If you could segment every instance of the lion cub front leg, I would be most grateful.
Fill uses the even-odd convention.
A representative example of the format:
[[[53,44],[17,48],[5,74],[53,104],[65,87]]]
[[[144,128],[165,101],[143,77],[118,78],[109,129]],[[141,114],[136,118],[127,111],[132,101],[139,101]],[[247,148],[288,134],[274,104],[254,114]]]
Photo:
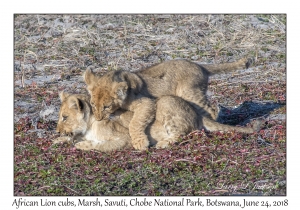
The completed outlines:
[[[85,137],[84,139],[79,133],[79,135],[71,136],[73,137],[67,136],[62,136],[57,138],[52,141],[54,145],[55,144],[69,142],[73,145],[77,146],[76,145],[76,143],[79,142],[85,141]]]
[[[75,147],[78,149],[85,150],[89,150],[94,149],[94,146],[93,141],[83,140],[77,143],[74,142],[76,142],[77,139],[73,137],[67,136],[61,136],[63,137],[59,137],[53,140],[53,144],[55,144],[67,142],[72,142],[73,144],[75,143]]]
[[[65,142],[69,142],[73,139],[71,137],[67,136],[62,136],[60,137],[59,137],[53,140],[52,143],[52,144],[56,144]]]
[[[94,149],[96,149],[96,143],[94,141],[86,140],[87,141],[82,141],[75,144],[75,147],[78,149],[88,151]]]
[[[133,116],[129,124],[129,133],[131,137],[132,141],[132,145],[135,149],[140,150],[146,150],[148,147],[150,142],[146,134],[145,135],[145,131],[148,125],[154,120],[156,109],[156,105],[154,100],[147,98],[141,98],[132,102],[129,107],[129,110],[134,112]]]

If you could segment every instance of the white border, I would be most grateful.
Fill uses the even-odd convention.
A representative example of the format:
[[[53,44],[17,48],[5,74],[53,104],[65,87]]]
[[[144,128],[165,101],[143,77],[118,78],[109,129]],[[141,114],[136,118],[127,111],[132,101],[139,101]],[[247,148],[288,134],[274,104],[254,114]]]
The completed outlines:
[[[47,1],[28,0],[28,1],[15,0],[7,3],[2,3],[0,23],[1,31],[1,76],[0,89],[3,102],[1,108],[1,132],[5,134],[1,136],[1,181],[1,206],[5,209],[11,208],[16,210],[12,205],[13,199],[19,197],[13,197],[13,90],[13,14],[16,13],[139,13],[205,13],[287,13],[287,74],[288,90],[287,99],[288,103],[287,112],[287,157],[288,161],[287,166],[287,197],[244,197],[250,200],[267,200],[271,201],[289,199],[289,204],[288,208],[292,208],[298,206],[297,199],[298,195],[299,183],[296,176],[299,171],[298,163],[299,153],[297,145],[300,142],[297,134],[298,122],[298,112],[297,108],[299,95],[297,86],[300,76],[298,72],[300,72],[298,61],[299,57],[299,16],[298,5],[292,1],[282,1],[268,0],[263,1],[259,0],[245,1],[238,0],[232,1],[217,0],[207,1],[193,1],[189,0],[181,1],[163,1],[159,0],[143,1],[123,1],[119,0],[109,1],[59,1],[55,0]],[[236,197],[212,197],[213,199],[224,200],[241,200],[244,198]],[[49,199],[58,201],[66,199],[66,197],[49,197]],[[26,197],[27,200],[36,200],[40,197]],[[166,209],[180,209],[177,207],[166,207]],[[63,209],[74,209],[74,207],[66,207]],[[109,197],[111,198],[122,199],[122,197]],[[76,197],[72,197],[73,201],[78,199]],[[170,199],[176,199],[179,197],[170,197]],[[210,197],[200,197],[204,200]],[[232,209],[232,207],[225,207],[225,209]],[[78,207],[75,209],[82,209]]]

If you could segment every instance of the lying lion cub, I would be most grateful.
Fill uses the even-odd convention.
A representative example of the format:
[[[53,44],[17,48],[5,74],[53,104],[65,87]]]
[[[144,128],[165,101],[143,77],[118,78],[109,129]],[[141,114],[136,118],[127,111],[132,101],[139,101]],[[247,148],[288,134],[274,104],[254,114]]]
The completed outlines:
[[[128,146],[131,140],[128,133],[128,129],[122,126],[122,119],[121,117],[123,113],[120,113],[118,119],[117,117],[111,120],[107,119],[108,120],[97,121],[94,117],[91,107],[89,103],[89,98],[87,95],[79,94],[69,94],[62,91],[59,95],[62,103],[60,108],[59,117],[57,125],[56,131],[63,135],[67,134],[72,136],[63,136],[55,139],[53,143],[73,140],[73,142],[76,141],[85,140],[75,144],[76,148],[84,150],[88,150],[95,149],[102,151],[110,151],[120,149]]]
[[[182,98],[193,106],[199,116],[204,116],[216,119],[217,115],[206,98],[206,94],[208,83],[208,77],[213,74],[230,71],[242,68],[246,68],[249,64],[247,59],[242,59],[236,62],[212,65],[201,65],[185,60],[173,60],[162,63],[134,73],[126,71],[111,71],[101,77],[96,77],[90,69],[87,69],[84,75],[84,79],[87,85],[87,88],[91,96],[91,102],[95,116],[99,120],[103,119],[119,109],[128,110],[134,112],[133,117],[129,125],[129,133],[132,139],[132,144],[135,149],[143,150],[148,148],[149,142],[145,131],[148,125],[153,121],[155,113],[155,101],[152,99],[168,95],[178,96]]]
[[[129,111],[117,111],[114,116],[110,116],[110,119],[104,119],[98,122],[93,115],[88,96],[81,94],[70,94],[62,92],[59,95],[62,103],[60,109],[57,127],[57,132],[64,134],[71,134],[72,137],[64,136],[55,139],[52,143],[74,140],[83,140],[75,144],[76,149],[88,150],[95,149],[101,151],[111,151],[121,149],[130,146],[132,146],[128,128],[134,114]],[[221,130],[226,131],[234,130],[247,133],[253,133],[257,128],[237,127],[220,124],[206,117],[198,118],[197,114],[189,104],[181,98],[173,96],[164,96],[156,101],[156,110],[155,119],[146,131],[150,141],[150,145],[156,145],[156,148],[164,148],[177,140],[180,135],[185,135],[194,130],[205,128],[206,130],[213,131]]]

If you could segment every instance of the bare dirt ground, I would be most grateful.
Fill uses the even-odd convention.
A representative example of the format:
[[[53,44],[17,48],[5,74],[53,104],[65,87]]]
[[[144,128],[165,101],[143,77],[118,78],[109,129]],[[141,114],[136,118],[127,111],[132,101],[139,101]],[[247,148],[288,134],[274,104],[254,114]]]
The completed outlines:
[[[244,194],[257,195],[286,195],[286,109],[286,15],[127,15],[15,15],[14,25],[14,148],[14,163],[15,195],[224,195]],[[119,69],[134,71],[167,60],[183,58],[199,63],[217,63],[234,61],[245,56],[254,57],[256,61],[251,68],[232,73],[213,76],[210,80],[208,97],[212,104],[220,108],[219,122],[227,124],[248,126],[253,119],[260,118],[264,120],[264,125],[259,133],[247,136],[234,132],[226,133],[197,131],[183,138],[169,150],[159,150],[151,149],[147,152],[127,151],[118,151],[107,154],[100,154],[94,151],[84,152],[76,150],[70,145],[51,146],[51,140],[57,136],[55,129],[60,104],[58,93],[63,90],[72,93],[87,93],[81,74],[92,64],[98,74]],[[224,186],[237,186],[234,189]]]

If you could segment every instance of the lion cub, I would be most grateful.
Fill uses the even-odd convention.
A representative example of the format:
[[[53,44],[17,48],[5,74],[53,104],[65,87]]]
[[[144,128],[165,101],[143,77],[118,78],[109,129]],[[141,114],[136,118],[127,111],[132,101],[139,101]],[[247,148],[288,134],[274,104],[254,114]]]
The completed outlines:
[[[132,146],[128,128],[134,114],[129,111],[117,111],[114,116],[110,116],[110,119],[104,119],[100,121],[96,121],[91,109],[88,96],[81,94],[70,94],[62,92],[59,94],[62,103],[60,109],[58,122],[56,131],[62,134],[71,134],[72,137],[64,136],[55,139],[53,143],[80,139],[84,141],[75,144],[75,147],[82,150],[89,150],[94,149],[106,152],[121,149]],[[197,114],[192,106],[182,99],[174,96],[164,96],[156,101],[156,108],[155,119],[145,131],[150,141],[150,145],[156,145],[156,148],[164,148],[177,140],[180,135],[186,135],[195,130],[205,128],[206,130],[213,131],[221,130],[226,131],[235,130],[240,132],[253,133],[258,128],[258,124],[255,128],[243,127],[237,127],[221,124],[206,117],[202,117],[198,118]]]
[[[70,94],[62,92],[59,95],[62,103],[60,108],[59,115],[59,119],[57,125],[56,131],[63,135],[67,134],[73,137],[63,136],[58,138],[54,140],[54,143],[65,141],[76,140],[85,140],[75,144],[76,148],[84,150],[89,150],[94,149],[102,151],[109,151],[124,148],[129,145],[131,140],[128,131],[129,130],[122,125],[122,117],[123,113],[121,111],[116,118],[97,121],[92,113],[92,109],[89,102],[89,97],[85,95],[81,94]]]
[[[146,149],[149,145],[149,141],[145,133],[147,126],[152,122],[155,111],[155,103],[153,99],[168,95],[179,96],[191,104],[195,109],[198,115],[216,119],[217,115],[213,108],[210,106],[206,96],[209,75],[245,68],[249,66],[249,61],[244,58],[236,62],[212,65],[201,65],[185,60],[173,60],[164,62],[134,73],[126,71],[115,71],[109,72],[101,77],[96,77],[90,69],[87,69],[84,75],[84,79],[87,85],[87,89],[91,96],[91,102],[95,116],[99,121],[119,109],[129,110],[134,112],[133,118],[129,125],[129,132],[132,139],[133,148],[140,150]]]

